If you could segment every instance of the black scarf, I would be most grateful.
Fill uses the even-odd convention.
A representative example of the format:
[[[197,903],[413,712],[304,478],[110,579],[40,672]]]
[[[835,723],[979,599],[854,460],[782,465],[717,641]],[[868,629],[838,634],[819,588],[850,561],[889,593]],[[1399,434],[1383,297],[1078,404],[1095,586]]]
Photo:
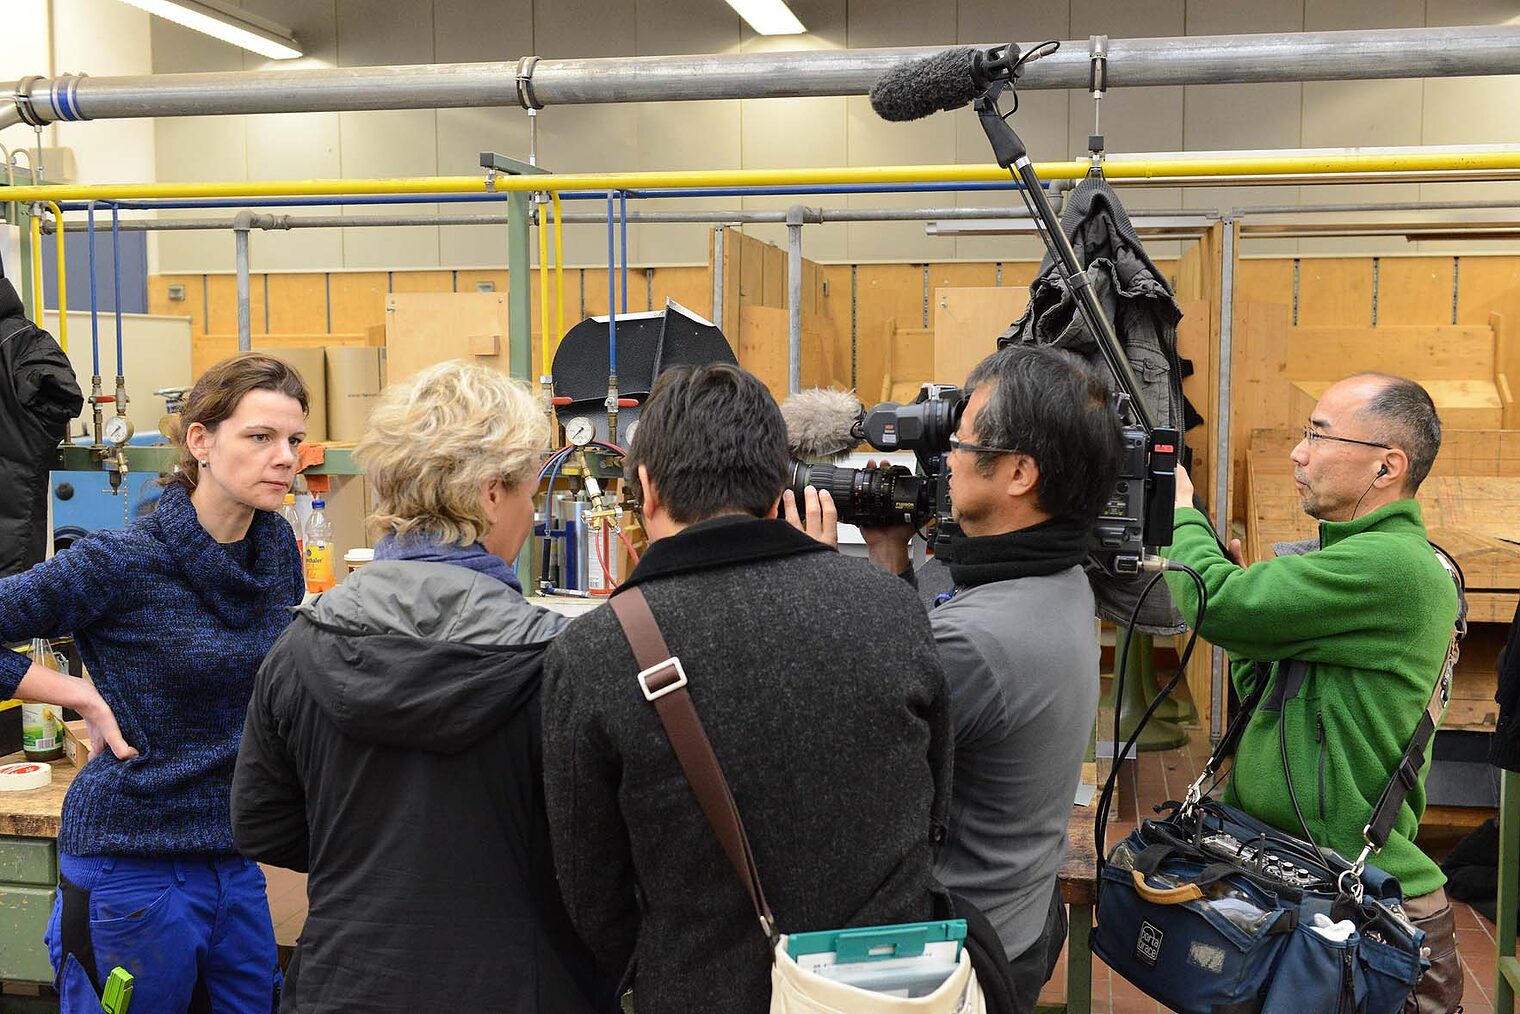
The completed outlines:
[[[945,559],[956,587],[969,587],[1016,578],[1050,575],[1082,564],[1088,552],[1091,525],[1081,519],[1053,518],[1031,527],[993,536],[973,537],[958,534],[952,537]]]

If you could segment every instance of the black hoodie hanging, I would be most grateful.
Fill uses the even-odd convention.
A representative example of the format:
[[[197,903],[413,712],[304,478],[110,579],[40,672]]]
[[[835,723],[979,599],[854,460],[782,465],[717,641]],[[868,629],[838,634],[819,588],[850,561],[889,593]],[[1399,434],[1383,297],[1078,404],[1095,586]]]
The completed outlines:
[[[21,299],[0,265],[0,488],[11,492],[0,498],[0,577],[21,573],[45,558],[47,549],[47,512],[51,458],[66,435],[69,422],[81,412],[84,400],[70,362],[54,338],[27,318]]]

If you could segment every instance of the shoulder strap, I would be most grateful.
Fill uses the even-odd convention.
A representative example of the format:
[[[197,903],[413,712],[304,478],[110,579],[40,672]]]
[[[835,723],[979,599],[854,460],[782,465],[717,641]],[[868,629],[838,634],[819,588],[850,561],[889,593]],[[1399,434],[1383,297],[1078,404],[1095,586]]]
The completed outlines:
[[[643,695],[653,704],[677,758],[701,808],[752,901],[761,926],[773,945],[778,936],[773,915],[764,896],[750,844],[731,791],[687,690],[687,677],[679,659],[670,652],[645,597],[639,587],[626,588],[608,600],[642,670],[636,677]]]
[[[1418,782],[1419,770],[1423,763],[1426,749],[1448,704],[1454,669],[1459,657],[1459,646],[1467,631],[1468,605],[1465,594],[1465,576],[1454,558],[1440,546],[1430,542],[1438,561],[1454,582],[1458,599],[1458,613],[1440,674],[1414,732],[1376,806],[1364,832],[1365,841],[1375,851],[1381,850],[1386,844],[1403,802]]]

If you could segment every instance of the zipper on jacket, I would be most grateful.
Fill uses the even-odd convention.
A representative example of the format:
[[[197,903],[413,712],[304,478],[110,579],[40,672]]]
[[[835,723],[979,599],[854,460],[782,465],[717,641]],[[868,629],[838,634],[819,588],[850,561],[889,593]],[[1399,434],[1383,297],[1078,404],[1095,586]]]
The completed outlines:
[[[1318,745],[1318,798],[1319,816],[1322,822],[1326,819],[1325,785],[1326,735],[1322,712],[1316,712],[1316,731],[1315,738]]]

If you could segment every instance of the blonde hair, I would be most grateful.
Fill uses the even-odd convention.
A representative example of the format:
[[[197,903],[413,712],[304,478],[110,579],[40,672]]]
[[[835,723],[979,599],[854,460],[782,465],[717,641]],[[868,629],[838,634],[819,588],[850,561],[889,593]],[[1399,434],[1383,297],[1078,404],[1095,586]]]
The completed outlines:
[[[493,369],[454,360],[436,365],[384,390],[354,453],[374,489],[377,504],[369,520],[378,532],[398,537],[423,537],[466,546],[479,540],[490,526],[480,506],[481,485],[495,478],[512,487],[531,480],[548,439],[548,422],[527,386]]]

